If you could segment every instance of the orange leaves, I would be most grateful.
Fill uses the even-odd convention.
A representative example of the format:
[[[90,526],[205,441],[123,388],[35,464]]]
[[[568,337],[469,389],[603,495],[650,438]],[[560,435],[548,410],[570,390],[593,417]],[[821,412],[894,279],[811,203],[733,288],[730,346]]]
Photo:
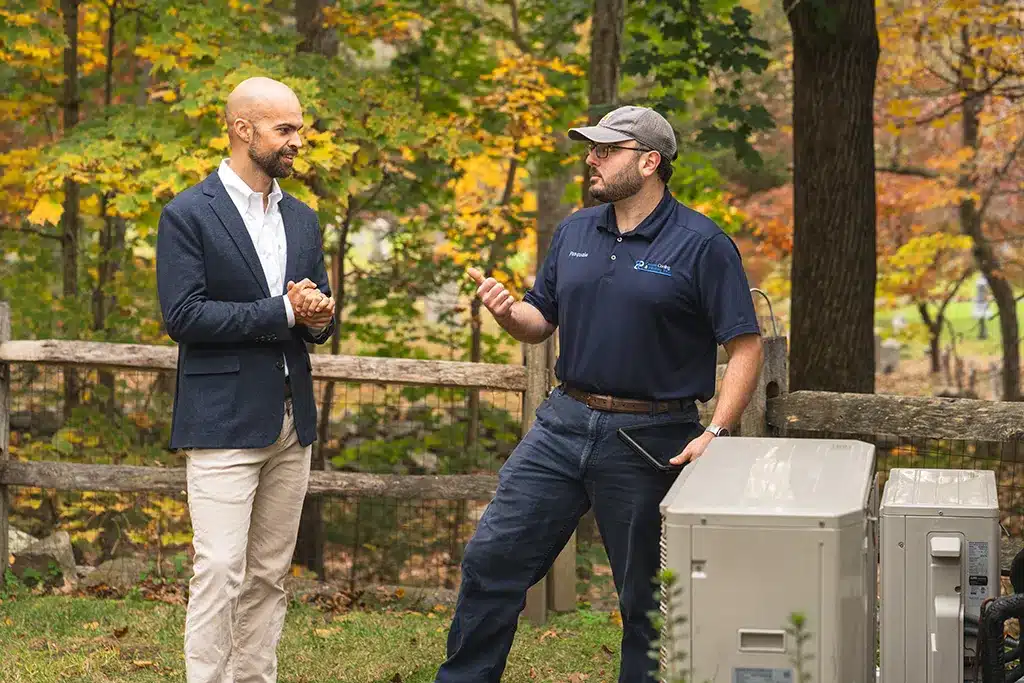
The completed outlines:
[[[792,252],[793,225],[792,186],[788,184],[783,186],[755,194],[741,203],[740,208],[747,216],[747,224],[757,240],[757,251],[771,257],[781,257]]]

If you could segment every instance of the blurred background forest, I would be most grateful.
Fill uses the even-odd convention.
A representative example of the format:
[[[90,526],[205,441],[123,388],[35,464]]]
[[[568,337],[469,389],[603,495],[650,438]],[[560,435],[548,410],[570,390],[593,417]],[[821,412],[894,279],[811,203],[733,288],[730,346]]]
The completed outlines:
[[[673,122],[681,146],[670,188],[678,199],[715,219],[740,245],[749,279],[771,299],[777,330],[793,343],[791,388],[851,390],[866,390],[1018,400],[1020,267],[1024,66],[1020,3],[991,0],[878,0],[864,34],[852,32],[861,1],[823,10],[820,0],[789,1],[517,0],[0,0],[0,298],[12,303],[12,337],[167,344],[155,296],[154,247],[159,211],[169,199],[213,171],[229,148],[221,112],[227,92],[249,75],[267,75],[292,85],[306,109],[305,145],[284,188],[318,211],[340,331],[320,353],[521,364],[521,351],[474,301],[464,267],[476,264],[520,294],[529,286],[558,221],[585,204],[583,153],[564,133],[624,103],[655,107]],[[321,414],[317,467],[354,471],[410,473],[495,472],[519,438],[520,405],[514,394],[326,382],[317,385]],[[179,465],[166,448],[173,374],[77,370],[15,365],[10,450],[14,458]],[[400,503],[336,498],[310,501],[296,562],[319,577],[456,586],[459,554],[481,506],[464,502]],[[34,536],[69,529],[77,564],[93,568],[131,551],[181,572],[190,535],[181,497],[16,490],[19,527]],[[868,144],[867,181],[814,165],[814,149],[794,138],[794,114],[814,106],[859,109]],[[844,192],[818,192],[810,222],[829,230],[849,217],[855,237],[806,229],[802,248],[815,259],[800,261],[793,170],[802,160]],[[862,88],[839,98],[810,64],[833,43],[859,53]],[[858,343],[836,344],[812,334],[815,326],[840,336],[857,325]],[[846,386],[821,386],[810,366]],[[774,331],[763,299],[755,300],[767,331]],[[827,297],[793,296],[801,283]],[[827,282],[814,274],[824,268],[844,276]],[[857,381],[842,379],[845,366],[856,367]],[[820,362],[808,343],[834,355]]]

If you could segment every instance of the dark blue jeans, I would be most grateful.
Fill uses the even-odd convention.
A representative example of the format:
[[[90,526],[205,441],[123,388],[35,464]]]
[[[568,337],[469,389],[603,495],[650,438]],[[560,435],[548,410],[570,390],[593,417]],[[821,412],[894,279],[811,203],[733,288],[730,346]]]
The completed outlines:
[[[640,683],[654,681],[655,663],[647,654],[655,634],[646,613],[658,609],[653,581],[660,565],[660,503],[677,475],[658,472],[620,440],[615,431],[621,427],[686,419],[699,420],[694,404],[670,413],[637,415],[593,410],[556,388],[538,410],[534,425],[500,470],[498,488],[466,549],[462,565],[462,584],[447,643],[447,659],[437,673],[436,683],[479,683],[500,681],[529,587],[544,577],[586,511],[592,506],[611,564],[623,621],[619,682]]]

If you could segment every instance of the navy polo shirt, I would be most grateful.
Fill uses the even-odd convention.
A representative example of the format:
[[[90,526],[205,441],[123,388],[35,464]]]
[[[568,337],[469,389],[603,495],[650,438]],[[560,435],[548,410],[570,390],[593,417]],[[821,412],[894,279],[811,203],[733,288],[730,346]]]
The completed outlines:
[[[711,219],[677,202],[667,190],[655,210],[633,231],[619,235],[612,203],[577,211],[558,226],[533,288],[525,294],[524,301],[536,307],[559,331],[560,352],[555,373],[562,382],[593,393],[650,400],[694,399],[706,402],[715,394],[717,346],[739,335],[760,331],[741,257],[733,241]]]

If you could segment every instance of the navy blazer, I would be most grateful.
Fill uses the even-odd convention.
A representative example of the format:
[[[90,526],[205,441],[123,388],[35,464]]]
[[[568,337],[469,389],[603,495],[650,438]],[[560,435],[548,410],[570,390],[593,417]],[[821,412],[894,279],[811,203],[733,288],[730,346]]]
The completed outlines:
[[[156,261],[158,296],[167,333],[179,346],[170,448],[259,448],[271,445],[279,437],[284,417],[285,385],[285,356],[293,395],[293,411],[298,439],[304,447],[315,440],[317,414],[307,342],[323,344],[334,331],[334,320],[316,337],[300,322],[289,328],[281,292],[271,292],[249,232],[216,172],[178,195],[162,211],[158,227]],[[310,278],[324,294],[330,296],[318,218],[313,210],[285,192],[279,204],[285,228],[287,251],[285,282]]]

